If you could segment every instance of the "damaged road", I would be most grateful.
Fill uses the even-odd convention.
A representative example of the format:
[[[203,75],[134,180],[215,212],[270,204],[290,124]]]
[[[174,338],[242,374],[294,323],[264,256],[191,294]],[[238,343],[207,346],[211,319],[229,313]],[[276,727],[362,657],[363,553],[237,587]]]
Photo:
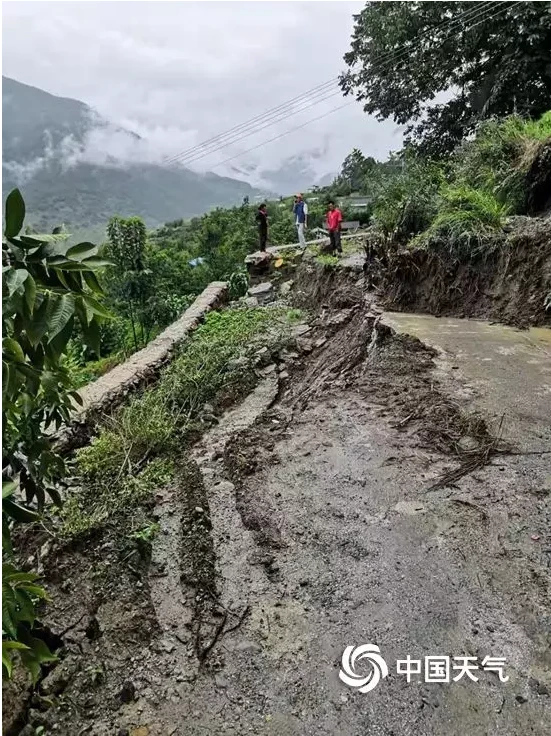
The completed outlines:
[[[87,617],[65,637],[66,657],[41,683],[41,693],[33,698],[28,727],[10,733],[33,734],[39,724],[57,733],[129,736],[197,736],[204,734],[295,736],[361,736],[524,735],[544,736],[551,718],[550,632],[550,465],[547,453],[515,454],[515,446],[501,444],[488,428],[483,415],[472,413],[473,388],[432,347],[389,328],[379,310],[348,284],[344,294],[335,289],[320,298],[319,316],[295,329],[295,346],[281,351],[274,363],[268,354],[258,367],[258,385],[241,403],[215,418],[209,430],[179,459],[175,482],[156,493],[153,513],[159,528],[149,559],[135,560],[121,573],[120,554],[108,537],[94,541],[94,576],[105,575],[100,599],[93,598],[91,585],[79,594],[94,604],[92,626]],[[339,680],[343,651],[366,643],[378,646],[390,672],[371,692],[362,693]],[[477,663],[479,668],[455,681],[425,683],[423,673],[397,673],[396,661],[438,655]],[[74,593],[58,588],[49,614],[61,621]],[[63,559],[83,580],[92,554],[89,549]],[[505,659],[503,683],[498,672],[479,669],[485,657]],[[453,482],[441,482],[466,462],[470,470]],[[354,668],[359,676],[368,677],[372,666],[360,659]]]
[[[430,488],[455,463],[442,449],[483,440],[461,414],[461,396],[446,396],[434,365],[434,352],[417,341],[393,334],[376,316],[352,309],[340,320],[325,314],[325,328],[302,337],[302,358],[279,368],[284,377],[276,381],[276,366],[268,366],[256,391],[207,435],[193,453],[208,501],[209,537],[216,567],[209,596],[199,585],[191,592],[203,602],[187,620],[188,638],[168,645],[162,666],[171,673],[184,661],[190,676],[180,679],[175,696],[163,699],[140,696],[145,683],[138,680],[136,701],[123,708],[116,720],[132,733],[177,734],[272,734],[294,736],[343,733],[380,735],[503,734],[547,734],[550,716],[549,635],[549,464],[545,455],[495,455],[491,463],[436,491]],[[449,683],[424,683],[422,674],[397,674],[396,661],[435,655],[472,658],[479,665],[485,657],[505,658],[504,683],[497,673],[480,669]],[[343,684],[338,677],[344,648],[369,643],[379,646],[390,673],[373,691],[364,694]],[[197,636],[208,651],[203,658],[195,656]],[[358,663],[358,674],[369,675],[370,664]]]

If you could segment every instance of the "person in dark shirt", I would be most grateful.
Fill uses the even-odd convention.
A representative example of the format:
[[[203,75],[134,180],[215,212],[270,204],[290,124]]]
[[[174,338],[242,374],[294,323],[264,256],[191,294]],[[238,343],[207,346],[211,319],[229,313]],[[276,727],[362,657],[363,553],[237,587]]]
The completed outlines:
[[[268,233],[268,217],[266,204],[262,203],[258,208],[255,218],[258,226],[260,247],[260,252],[265,252],[267,243]]]

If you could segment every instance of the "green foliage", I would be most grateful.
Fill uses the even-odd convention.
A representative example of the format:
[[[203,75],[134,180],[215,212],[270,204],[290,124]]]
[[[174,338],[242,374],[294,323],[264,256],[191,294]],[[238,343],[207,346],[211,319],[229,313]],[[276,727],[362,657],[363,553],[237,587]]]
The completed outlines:
[[[147,342],[145,329],[150,323],[146,308],[146,303],[153,293],[153,284],[150,271],[145,264],[146,230],[143,220],[137,217],[125,219],[118,217],[112,217],[108,225],[109,245],[106,251],[116,266],[109,275],[109,294],[115,301],[118,313],[129,318],[132,328],[135,350],[138,350],[138,327],[141,334],[141,346]]]
[[[345,162],[345,168],[369,171],[360,190],[362,194],[369,192],[373,200],[373,228],[395,244],[410,243],[417,247],[428,247],[451,252],[460,258],[477,257],[496,245],[508,215],[542,210],[549,198],[551,169],[548,163],[551,157],[551,112],[547,112],[537,120],[523,119],[516,115],[500,120],[489,120],[478,126],[475,136],[463,143],[448,160],[435,161],[421,155],[416,148],[407,147],[397,154],[392,154],[387,162],[371,164],[359,151],[353,151]],[[340,186],[346,177],[342,175],[335,180],[333,188]],[[318,192],[325,198],[331,188]]]
[[[63,359],[77,322],[87,343],[97,349],[99,341],[99,323],[110,314],[96,298],[102,294],[95,273],[107,263],[97,256],[97,248],[90,243],[68,244],[66,234],[22,235],[26,207],[19,190],[13,190],[6,200],[5,227],[2,248],[3,276],[3,356],[2,416],[3,442],[2,544],[4,557],[11,558],[11,530],[14,524],[36,521],[44,506],[47,493],[57,505],[61,502],[55,486],[65,472],[64,463],[53,447],[49,431],[65,422],[79,397],[72,389],[71,378]],[[7,567],[3,576],[9,583],[4,593],[11,602],[9,611],[3,608],[3,648],[9,657],[16,651],[35,679],[41,662],[51,656],[43,643],[32,634],[35,618],[35,600],[45,597],[43,589],[35,583],[36,578]],[[9,676],[12,660],[4,666]]]
[[[465,185],[447,186],[441,192],[442,203],[438,213],[431,225],[419,238],[413,241],[414,246],[423,242],[432,248],[443,248],[461,258],[475,257],[488,248],[494,237],[502,229],[509,211],[508,207],[502,204],[492,195]]]
[[[13,666],[13,657],[16,653],[30,673],[34,684],[38,679],[42,664],[57,661],[57,657],[52,654],[43,640],[34,635],[37,602],[46,599],[46,593],[42,586],[37,584],[38,576],[32,573],[22,572],[10,563],[2,563],[2,663],[3,673],[6,677],[11,678]]]
[[[362,153],[359,149],[355,148],[345,159],[342,166],[340,175],[335,180],[334,184],[338,189],[340,194],[348,194],[355,192],[363,191],[368,179],[377,168],[377,162],[371,157],[364,157]]]
[[[138,541],[140,541],[146,544],[150,544],[154,540],[158,533],[160,529],[159,525],[156,523],[150,523],[139,528],[133,531],[129,535],[129,537]]]
[[[402,154],[400,162],[381,184],[374,207],[373,218],[375,223],[387,237],[392,236],[397,242],[403,242],[427,228],[437,212],[437,195],[439,186],[443,178],[443,171],[440,167],[415,155],[411,150],[405,149]]]
[[[86,474],[82,488],[70,495],[61,510],[62,525],[59,533],[68,538],[79,537],[105,524],[110,519],[119,515],[132,517],[138,506],[150,500],[153,494],[172,481],[174,472],[172,462],[165,458],[155,458],[142,469],[135,469],[131,475],[121,473],[120,468],[115,473],[112,466],[104,473],[99,465],[105,460],[110,463],[115,455],[107,444],[110,439],[116,439],[115,433],[106,433],[104,441],[102,436],[96,442],[96,449],[85,458],[78,457],[78,466],[85,468]]]
[[[77,321],[87,342],[97,347],[100,321],[110,315],[95,296],[102,294],[94,272],[106,263],[97,257],[95,246],[89,243],[68,246],[64,235],[19,235],[24,220],[25,208],[20,192],[16,190],[7,198],[3,252],[3,374],[3,472],[13,479],[17,477],[28,502],[36,501],[40,509],[45,501],[44,488],[58,500],[52,485],[63,471],[63,464],[52,448],[46,432],[52,426],[57,427],[68,418],[74,400],[78,401],[78,395],[72,391],[70,378],[62,360]]]
[[[330,269],[336,269],[339,263],[339,257],[326,253],[321,253],[315,257],[316,262],[317,262],[321,265],[326,267]]]
[[[341,77],[342,89],[364,103],[364,110],[380,119],[393,118],[399,125],[408,125],[406,133],[408,139],[421,142],[425,150],[438,154],[449,152],[474,129],[479,122],[492,116],[503,116],[517,112],[535,119],[548,109],[551,96],[551,16],[549,3],[533,2],[503,4],[500,12],[468,2],[380,2],[367,4],[360,14],[356,16],[350,51],[344,57],[350,70]],[[455,90],[449,102],[434,104],[434,97]],[[389,53],[396,56],[389,65]]]
[[[532,163],[541,150],[543,144],[551,140],[551,112],[547,112],[538,120],[527,120],[515,115],[501,121],[495,120],[487,121],[480,126],[474,139],[465,142],[457,151],[453,160],[453,172],[456,179],[467,182],[477,188],[492,194],[501,202],[508,205],[513,213],[522,214],[526,212],[529,187],[527,176]]]
[[[232,273],[228,281],[229,294],[231,299],[234,300],[246,295],[249,287],[249,276],[247,270],[243,268]]]

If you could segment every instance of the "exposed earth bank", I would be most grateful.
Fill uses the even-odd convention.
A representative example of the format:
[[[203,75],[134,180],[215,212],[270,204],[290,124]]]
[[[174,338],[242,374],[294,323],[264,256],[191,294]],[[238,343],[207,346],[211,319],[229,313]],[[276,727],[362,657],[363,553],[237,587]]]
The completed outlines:
[[[491,247],[485,246],[477,257],[475,246],[467,259],[449,252],[447,243],[443,242],[440,250],[420,248],[387,252],[381,263],[373,264],[373,281],[380,291],[383,305],[389,309],[412,312],[426,312],[437,315],[484,318],[522,327],[551,324],[551,215],[544,218],[511,217],[507,234],[498,236]]]

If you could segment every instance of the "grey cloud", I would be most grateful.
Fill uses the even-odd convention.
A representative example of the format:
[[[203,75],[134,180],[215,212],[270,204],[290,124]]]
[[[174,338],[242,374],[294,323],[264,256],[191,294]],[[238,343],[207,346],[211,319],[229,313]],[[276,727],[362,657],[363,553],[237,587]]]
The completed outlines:
[[[362,8],[362,2],[158,2],[51,2],[3,4],[3,73],[48,91],[87,102],[114,125],[89,135],[84,151],[71,151],[72,156],[97,161],[110,159],[160,161],[217,134],[338,75],[343,67],[342,57],[349,45],[353,14]],[[250,165],[270,168],[303,151],[324,147],[326,157],[314,160],[322,174],[335,169],[354,145],[366,153],[381,157],[402,143],[392,123],[380,123],[365,115],[357,103],[248,154],[243,151],[346,102],[339,95],[196,162],[194,168],[224,173]],[[120,126],[138,133],[140,141],[116,131]],[[243,154],[226,166],[216,167],[222,160],[236,154]]]

